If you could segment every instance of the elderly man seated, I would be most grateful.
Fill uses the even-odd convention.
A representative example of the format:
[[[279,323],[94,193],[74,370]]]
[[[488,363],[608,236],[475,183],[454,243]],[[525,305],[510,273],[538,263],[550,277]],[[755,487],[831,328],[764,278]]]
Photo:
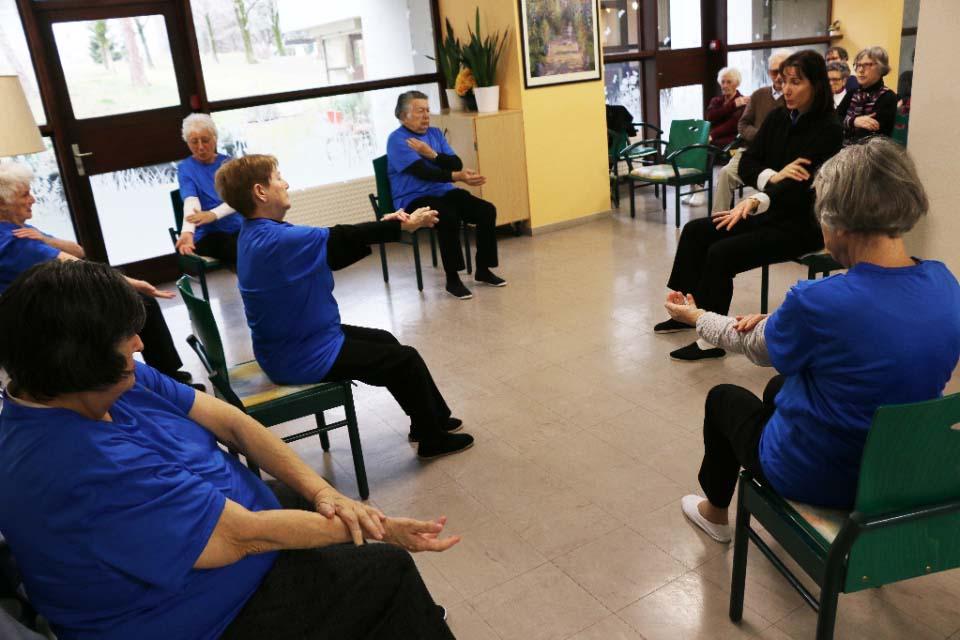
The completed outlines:
[[[769,383],[762,399],[738,385],[713,386],[705,399],[704,454],[698,477],[706,498],[690,495],[682,500],[683,514],[717,541],[729,542],[728,511],[741,465],[790,500],[849,510],[854,503],[861,459],[873,416],[880,405],[916,402],[940,397],[960,358],[960,284],[941,261],[912,259],[902,239],[926,212],[929,204],[915,167],[903,149],[888,139],[876,137],[848,147],[824,164],[814,179],[817,215],[828,252],[850,271],[818,281],[802,281],[789,291],[782,306],[770,316],[754,315],[735,318],[698,309],[694,297],[672,291],[665,306],[674,319],[695,325],[701,338],[727,349],[743,352],[757,364],[772,366],[780,373]]]
[[[844,62],[833,62],[827,64],[828,77],[833,95],[835,108],[839,108],[844,99],[847,94],[846,84],[851,74],[849,66]],[[838,113],[838,116],[842,115]]]
[[[476,197],[466,190],[454,186],[457,181],[472,186],[481,186],[486,179],[473,169],[466,168],[439,129],[430,127],[430,114],[427,95],[418,91],[408,91],[399,96],[394,114],[402,125],[390,135],[387,142],[388,172],[395,206],[407,210],[427,207],[436,210],[439,216],[437,227],[442,261],[446,276],[446,291],[455,297],[464,300],[472,298],[472,293],[462,282],[458,273],[464,267],[459,232],[462,221],[476,225],[477,247],[475,281],[497,287],[505,286],[507,282],[490,271],[498,262],[495,230],[496,222],[496,209],[491,203]]]
[[[784,103],[782,90],[783,84],[780,66],[790,54],[785,49],[772,52],[768,62],[768,72],[772,85],[762,87],[754,91],[747,100],[746,106],[737,126],[738,133],[747,147],[751,145],[768,114]],[[742,153],[733,156],[728,164],[723,167],[718,174],[715,187],[716,193],[713,202],[713,214],[729,209],[733,201],[736,190],[744,184],[738,171]]]
[[[83,248],[75,242],[59,239],[44,233],[26,222],[33,217],[32,208],[36,201],[31,192],[32,170],[26,165],[8,162],[0,164],[0,294],[4,291],[19,274],[35,264],[53,260],[69,261],[82,259],[86,256]],[[140,293],[146,310],[146,318],[142,333],[144,344],[143,356],[146,362],[163,373],[185,383],[191,382],[190,373],[180,370],[182,363],[156,298],[172,298],[174,293],[161,291],[146,281],[128,278],[128,282]]]
[[[453,638],[407,551],[444,550],[459,542],[457,537],[439,538],[445,522],[386,517],[380,510],[344,497],[305,464],[279,438],[237,408],[176,382],[132,358],[143,346],[138,334],[146,317],[140,297],[118,272],[98,263],[53,261],[28,269],[0,298],[0,364],[10,376],[0,413],[0,526],[20,567],[31,603],[52,625],[59,638],[148,639]],[[280,483],[266,484],[220,447],[218,440],[251,457]]]
[[[436,212],[427,208],[388,214],[379,222],[324,228],[292,225],[282,221],[290,206],[287,183],[282,179],[274,156],[250,155],[226,163],[216,174],[216,188],[223,198],[245,218],[238,245],[238,283],[252,337],[254,353],[260,366],[275,383],[303,384],[334,380],[355,380],[387,388],[410,418],[410,441],[419,442],[418,457],[432,458],[464,450],[474,443],[469,434],[455,433],[463,423],[452,414],[417,349],[403,345],[388,331],[342,324],[334,293],[333,271],[344,268],[370,254],[369,245],[399,240],[401,229],[409,232],[436,224]]]

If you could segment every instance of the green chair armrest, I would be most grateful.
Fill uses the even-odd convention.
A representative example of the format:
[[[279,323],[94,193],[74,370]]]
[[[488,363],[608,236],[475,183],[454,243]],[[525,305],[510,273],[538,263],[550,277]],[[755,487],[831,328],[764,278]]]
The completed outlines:
[[[640,130],[646,129],[650,129],[654,130],[657,134],[658,139],[663,135],[663,130],[656,126],[652,124],[640,121],[634,122],[631,124],[636,128]]]
[[[695,144],[686,146],[673,152],[664,159],[672,165],[673,165],[676,176],[680,177],[679,167],[677,165],[677,159],[684,154],[694,150],[705,149],[708,154],[707,168],[705,173],[711,171],[713,166],[715,157],[721,151],[716,146],[709,144]]]
[[[744,142],[742,135],[739,134],[729,143],[720,149],[720,153],[724,154],[728,154],[735,148],[741,146]]]

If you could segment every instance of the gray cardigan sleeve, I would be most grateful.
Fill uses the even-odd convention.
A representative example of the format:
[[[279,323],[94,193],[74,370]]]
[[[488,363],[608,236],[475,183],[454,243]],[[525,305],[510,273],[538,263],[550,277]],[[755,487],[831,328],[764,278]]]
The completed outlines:
[[[745,333],[738,332],[735,327],[736,323],[735,318],[706,311],[697,321],[696,329],[699,336],[703,339],[723,349],[742,354],[757,365],[764,366],[772,366],[770,360],[765,341],[764,331],[767,318],[762,319],[754,329]]]

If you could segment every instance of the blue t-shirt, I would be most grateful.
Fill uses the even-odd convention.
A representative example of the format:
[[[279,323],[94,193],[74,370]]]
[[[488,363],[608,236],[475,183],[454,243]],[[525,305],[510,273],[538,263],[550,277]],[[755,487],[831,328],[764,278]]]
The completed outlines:
[[[333,365],[344,342],[338,306],[333,294],[334,277],[327,263],[328,228],[301,226],[261,218],[244,220],[238,243],[237,277],[257,362],[270,379],[279,384],[307,384],[321,381]]]
[[[865,263],[856,264],[848,273],[816,281],[800,282],[790,290],[782,306],[766,321],[765,338],[772,365],[787,378],[776,399],[777,408],[763,432],[760,444],[761,468],[775,489],[787,498],[828,507],[851,508],[855,500],[862,453],[875,411],[881,405],[917,402],[939,398],[960,357],[960,285],[941,262],[924,261],[907,268],[885,268]]]
[[[275,562],[276,553],[250,556],[229,566],[210,570],[192,569],[212,533],[228,498],[253,511],[280,507],[269,488],[233,457],[219,449],[213,434],[187,417],[196,392],[141,363],[136,363],[136,384],[109,409],[113,422],[91,420],[67,409],[26,407],[5,397],[0,415],[0,527],[23,574],[28,596],[36,608],[52,622],[59,638],[130,639],[217,638],[238,613]]]
[[[36,264],[55,259],[61,251],[38,240],[15,237],[13,231],[22,227],[10,222],[0,222],[0,293],[6,290],[15,279],[24,271]],[[33,228],[29,224],[24,227]]]
[[[388,173],[394,205],[398,209],[404,208],[411,202],[423,196],[442,196],[456,187],[450,182],[438,182],[424,180],[405,172],[409,166],[423,159],[429,164],[436,166],[433,162],[424,158],[406,144],[406,139],[415,138],[427,143],[437,154],[455,155],[454,151],[449,145],[443,133],[437,128],[431,127],[422,135],[416,134],[402,125],[390,134],[387,143]]]
[[[181,162],[178,166],[178,180],[181,198],[198,197],[202,210],[209,211],[223,203],[215,188],[215,174],[222,164],[231,158],[223,154],[218,154],[213,162],[209,164],[201,163],[191,156]],[[225,216],[214,222],[203,225],[197,226],[194,233],[194,242],[199,242],[206,234],[216,232],[234,235],[240,232],[243,217],[234,213]]]

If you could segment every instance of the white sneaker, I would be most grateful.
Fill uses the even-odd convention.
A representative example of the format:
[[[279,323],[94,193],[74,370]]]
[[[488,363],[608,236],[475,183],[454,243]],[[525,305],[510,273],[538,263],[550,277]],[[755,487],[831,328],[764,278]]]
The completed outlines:
[[[683,497],[681,501],[682,512],[690,521],[706,533],[710,537],[718,542],[727,543],[731,541],[731,528],[729,525],[715,524],[705,519],[699,512],[698,506],[705,498],[692,494]]]
[[[706,195],[702,192],[696,192],[698,193],[691,194],[687,202],[691,206],[703,206],[707,204],[707,200]]]

